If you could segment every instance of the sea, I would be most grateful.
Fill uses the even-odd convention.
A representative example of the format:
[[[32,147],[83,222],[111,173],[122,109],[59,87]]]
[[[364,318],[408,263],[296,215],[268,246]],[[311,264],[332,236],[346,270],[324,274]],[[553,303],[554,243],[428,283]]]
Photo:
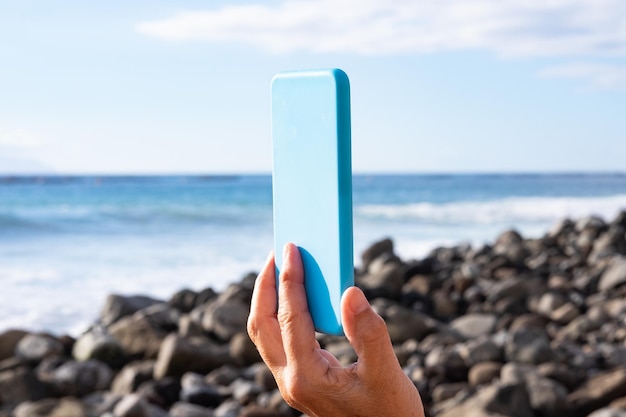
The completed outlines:
[[[184,288],[198,290],[208,287],[220,291],[249,273],[259,271],[272,247],[272,201],[271,175],[141,176],[0,176],[0,331],[17,328],[77,336],[96,320],[108,294],[147,295],[163,299]],[[374,242],[389,237],[393,239],[396,253],[404,259],[418,259],[437,247],[467,243],[477,246],[492,242],[505,230],[514,229],[527,238],[543,236],[560,219],[595,215],[610,220],[626,207],[626,173],[608,174],[546,174],[354,175],[353,180],[353,199],[355,264],[359,265],[361,252]]]

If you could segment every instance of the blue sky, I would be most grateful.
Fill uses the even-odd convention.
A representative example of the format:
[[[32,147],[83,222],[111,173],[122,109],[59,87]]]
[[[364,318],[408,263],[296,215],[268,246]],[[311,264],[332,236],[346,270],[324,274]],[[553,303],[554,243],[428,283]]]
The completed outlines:
[[[487,172],[626,171],[626,3],[621,0],[381,0],[179,1],[0,1],[0,173],[199,173],[270,172],[271,166],[269,87],[272,76],[281,70],[340,67],[349,74],[352,90],[353,162],[354,172]]]

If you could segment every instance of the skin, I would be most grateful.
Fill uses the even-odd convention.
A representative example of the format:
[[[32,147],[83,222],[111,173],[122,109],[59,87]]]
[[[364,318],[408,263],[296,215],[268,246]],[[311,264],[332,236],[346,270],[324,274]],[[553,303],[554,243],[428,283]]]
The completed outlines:
[[[299,251],[295,245],[287,244],[284,250],[279,289],[280,304],[277,310],[274,256],[270,255],[262,271],[256,280],[248,323],[248,333],[276,380],[282,396],[288,404],[312,417],[424,417],[422,401],[413,383],[403,372],[396,357],[383,319],[373,311],[361,290],[353,286],[344,293],[341,305],[344,331],[359,360],[347,367],[342,366],[334,356],[321,348],[315,337],[314,327],[308,309],[303,282],[303,267]]]

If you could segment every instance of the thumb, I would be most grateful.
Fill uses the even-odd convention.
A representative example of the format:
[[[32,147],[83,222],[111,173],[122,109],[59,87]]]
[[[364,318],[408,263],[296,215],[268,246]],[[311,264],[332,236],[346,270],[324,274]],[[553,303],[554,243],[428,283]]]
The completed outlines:
[[[362,291],[356,287],[350,287],[345,292],[342,298],[342,319],[345,334],[358,356],[359,364],[365,368],[368,374],[375,373],[378,369],[382,372],[389,371],[390,366],[399,366],[384,320],[372,309]]]

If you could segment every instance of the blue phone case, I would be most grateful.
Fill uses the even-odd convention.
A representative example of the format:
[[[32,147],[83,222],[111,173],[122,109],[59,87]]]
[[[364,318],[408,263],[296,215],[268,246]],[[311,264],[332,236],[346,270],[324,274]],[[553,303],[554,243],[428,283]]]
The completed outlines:
[[[285,243],[292,242],[298,246],[304,263],[304,276],[308,305],[316,330],[324,333],[342,335],[340,304],[342,293],[354,283],[353,258],[351,145],[349,82],[347,75],[339,69],[324,70],[283,72],[275,76],[272,82],[273,198],[275,260],[278,274],[282,265],[282,250]]]

